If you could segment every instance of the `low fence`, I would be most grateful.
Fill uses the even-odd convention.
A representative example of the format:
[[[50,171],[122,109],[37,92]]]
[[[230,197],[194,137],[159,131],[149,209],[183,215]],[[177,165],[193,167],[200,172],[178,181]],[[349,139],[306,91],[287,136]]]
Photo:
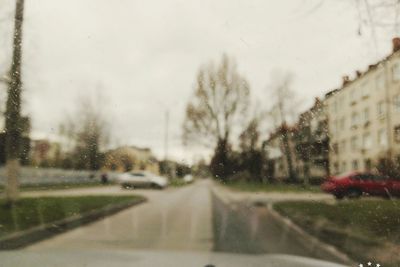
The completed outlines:
[[[19,178],[19,183],[23,185],[36,184],[48,184],[79,183],[97,183],[100,181],[100,177],[102,173],[99,171],[75,170],[70,170],[50,168],[21,167]],[[4,185],[6,182],[6,169],[3,165],[0,169],[0,185]],[[108,172],[107,174],[110,181],[115,180],[117,173],[113,172]]]

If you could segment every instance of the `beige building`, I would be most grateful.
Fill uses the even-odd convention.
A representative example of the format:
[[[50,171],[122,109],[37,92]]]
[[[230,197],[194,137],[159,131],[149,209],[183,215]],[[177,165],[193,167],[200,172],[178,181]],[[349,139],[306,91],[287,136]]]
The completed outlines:
[[[36,140],[31,140],[30,158],[32,166],[49,166],[53,165],[57,161],[61,159],[61,145],[57,142],[52,142],[46,139],[40,139]]]
[[[159,167],[157,159],[154,156],[149,148],[141,148],[134,146],[124,146],[108,151],[106,154],[105,166],[103,167],[106,169],[116,170],[121,172],[135,170],[144,170],[149,171],[156,174],[159,174]]]
[[[313,179],[325,178],[329,173],[329,151],[328,122],[325,103],[316,97],[314,104],[311,108],[300,114],[298,122],[293,127],[280,127],[276,129],[264,143],[263,147],[266,154],[267,161],[267,176],[279,180],[283,180],[289,177],[288,159],[286,153],[283,143],[284,130],[288,129],[288,139],[289,143],[290,157],[295,175],[297,179],[312,182]]]
[[[400,38],[394,38],[393,43],[393,50],[391,54],[381,61],[368,67],[365,72],[356,72],[355,78],[351,80],[347,76],[343,78],[343,86],[326,94],[326,102],[329,121],[330,149],[329,156],[331,173],[335,174],[355,170],[370,170],[375,166],[380,158],[388,157],[394,159],[399,159],[400,153]]]

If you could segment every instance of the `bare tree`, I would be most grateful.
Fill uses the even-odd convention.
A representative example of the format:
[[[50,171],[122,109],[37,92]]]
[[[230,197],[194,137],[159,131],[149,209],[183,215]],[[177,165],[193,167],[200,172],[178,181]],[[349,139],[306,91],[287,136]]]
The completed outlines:
[[[354,0],[358,11],[359,16],[359,20],[360,26],[359,33],[362,34],[362,27],[369,27],[372,32],[371,34],[374,35],[374,31],[378,28],[380,28],[393,31],[394,33],[398,33],[399,29],[400,1],[396,0]]]
[[[241,119],[243,119],[248,109],[250,98],[250,91],[248,83],[244,77],[238,73],[234,61],[224,55],[217,68],[212,63],[205,67],[201,68],[197,76],[195,91],[193,99],[188,104],[186,110],[186,117],[183,126],[183,138],[185,143],[190,142],[205,144],[215,148],[215,155],[220,155],[222,159],[216,159],[216,164],[220,166],[220,170],[213,173],[222,177],[226,175],[225,168],[226,170],[225,162],[230,138],[234,133],[237,126],[241,124]]]
[[[376,51],[378,51],[378,41],[382,35],[386,37],[388,35],[392,37],[400,34],[400,0],[353,0],[351,1],[343,1],[349,3],[356,10],[358,18],[358,25],[357,34],[361,36],[366,34],[371,36]],[[320,0],[310,7],[310,6],[302,4],[301,8],[307,10],[302,16],[307,16],[321,8],[326,3],[330,1]]]
[[[292,181],[296,181],[297,177],[294,170],[294,166],[292,156],[292,152],[290,147],[289,124],[294,121],[296,112],[298,107],[298,104],[295,92],[294,91],[291,86],[293,79],[293,74],[277,72],[272,74],[272,82],[269,88],[271,90],[273,103],[270,113],[273,119],[276,128],[280,129],[282,134],[281,141],[282,142],[281,146],[287,162],[289,178]]]
[[[13,53],[12,64],[10,73],[11,79],[9,86],[5,113],[6,117],[5,121],[6,139],[6,162],[7,174],[6,197],[8,203],[11,204],[17,200],[18,196],[18,176],[20,165],[19,159],[20,153],[21,134],[22,130],[20,126],[21,114],[20,116],[21,108],[21,87],[22,89],[21,72],[22,44],[22,31],[24,7],[24,0],[17,0],[16,3],[14,32],[13,39]]]
[[[260,122],[260,118],[258,117],[253,117],[249,122],[246,127],[240,135],[239,138],[239,146],[241,151],[244,152],[249,151],[253,151],[259,148],[260,134],[259,126]]]
[[[261,116],[255,116],[248,122],[247,126],[239,136],[240,158],[240,166],[242,171],[246,171],[251,174],[251,179],[258,182],[262,182],[262,178],[263,164],[264,159],[260,144],[260,124]]]
[[[82,96],[78,108],[75,114],[68,116],[60,126],[60,133],[64,135],[68,141],[70,147],[72,147],[72,151],[70,151],[70,155],[75,159],[73,164],[75,168],[95,170],[99,169],[103,156],[101,150],[105,147],[109,140],[110,134],[110,124],[107,118],[107,114],[104,113],[102,109],[103,104],[100,97],[95,99],[88,96]]]

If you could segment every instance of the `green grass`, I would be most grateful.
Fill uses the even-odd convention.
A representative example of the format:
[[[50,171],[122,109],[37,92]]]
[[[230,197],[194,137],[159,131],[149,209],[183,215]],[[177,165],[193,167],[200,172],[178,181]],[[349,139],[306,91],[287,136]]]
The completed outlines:
[[[274,208],[283,215],[290,218],[308,232],[326,242],[334,245],[349,255],[355,260],[367,260],[374,256],[377,257],[382,257],[381,261],[385,261],[384,255],[388,244],[392,247],[400,247],[400,200],[356,200],[354,201],[345,201],[332,205],[324,203],[312,202],[284,202],[275,204]],[[400,257],[384,263],[382,262],[383,266],[399,266],[395,264],[400,263]]]
[[[271,184],[251,182],[229,182],[223,184],[232,189],[240,191],[257,192],[321,192],[319,186],[309,186],[305,187],[301,184],[297,185],[293,184],[275,183]]]
[[[171,179],[170,183],[169,181],[169,186],[174,187],[181,187],[189,184],[187,183],[182,179],[184,178],[173,178],[175,179]]]
[[[46,183],[40,184],[34,184],[22,185],[20,188],[21,191],[35,191],[52,190],[73,189],[77,188],[96,187],[103,186],[112,185],[112,183],[107,183],[109,184],[104,185],[98,182],[85,182],[83,183],[59,183],[53,184],[55,183],[44,184]],[[4,186],[0,184],[0,192],[4,192]]]
[[[322,221],[333,227],[359,234],[368,237],[389,240],[400,244],[400,200],[393,201],[377,200],[362,200],[360,201],[352,201],[340,202],[334,205],[315,202],[288,202],[275,204],[276,209],[285,215],[293,219],[302,218],[307,218],[312,222],[317,223]]]
[[[11,208],[6,207],[4,199],[0,200],[0,237],[4,236],[11,233],[31,228],[43,224],[49,223],[79,214],[101,208],[110,205],[122,203],[141,198],[137,196],[81,196],[79,197],[51,197],[29,198],[22,198]]]

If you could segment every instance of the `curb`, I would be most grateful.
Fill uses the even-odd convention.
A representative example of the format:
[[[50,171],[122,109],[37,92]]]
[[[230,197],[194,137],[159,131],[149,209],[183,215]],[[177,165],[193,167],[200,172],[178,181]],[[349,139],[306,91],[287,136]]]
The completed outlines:
[[[0,250],[10,250],[23,248],[34,243],[76,228],[117,213],[125,209],[142,203],[147,200],[143,198],[142,198],[119,204],[106,206],[102,208],[87,212],[83,214],[75,215],[61,220],[35,227],[26,230],[11,234],[5,237],[0,239]]]
[[[291,220],[282,216],[282,215],[273,209],[273,205],[269,203],[268,207],[268,211],[273,218],[288,227],[297,237],[298,241],[300,241],[309,251],[314,252],[318,255],[327,255],[343,263],[353,266],[355,263],[350,259],[348,255],[338,250],[336,247],[323,242],[317,238],[306,232],[300,227]]]

